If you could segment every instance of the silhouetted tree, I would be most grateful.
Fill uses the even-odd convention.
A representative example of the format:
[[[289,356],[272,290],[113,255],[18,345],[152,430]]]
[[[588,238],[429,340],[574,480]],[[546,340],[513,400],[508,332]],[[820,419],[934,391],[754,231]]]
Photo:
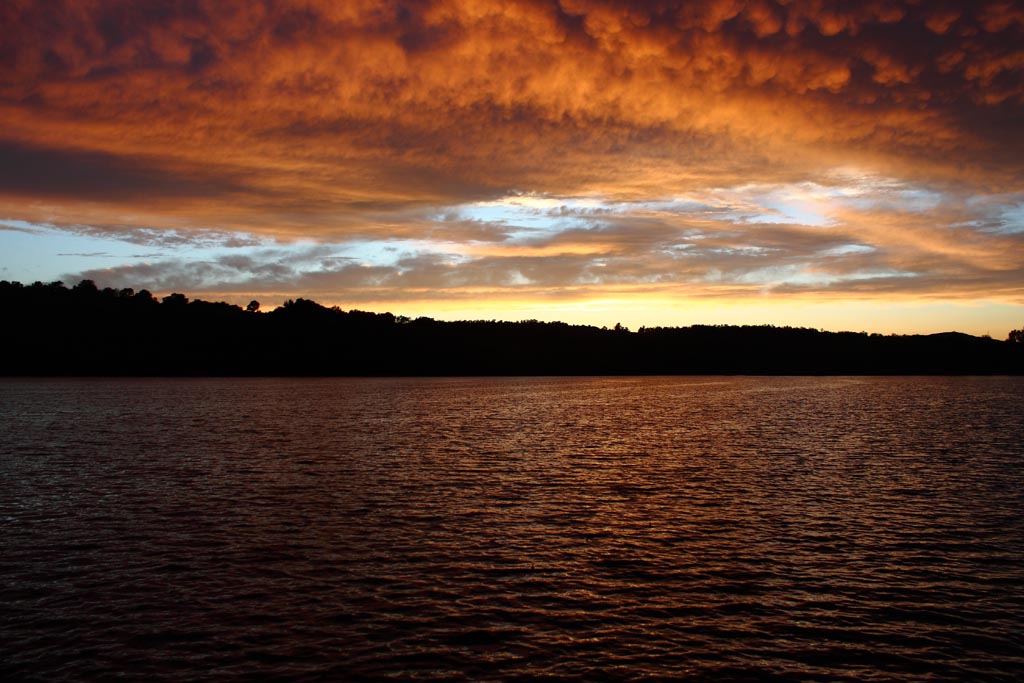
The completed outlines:
[[[246,311],[250,313],[257,313],[260,309],[260,304],[257,300],[252,300],[246,307]]]
[[[644,327],[633,333],[620,323],[609,329],[559,322],[487,320],[448,322],[324,306],[307,299],[290,300],[274,311],[259,315],[256,300],[246,308],[222,302],[190,301],[184,294],[172,293],[159,303],[149,291],[99,289],[89,280],[68,289],[60,282],[24,284],[0,281],[0,305],[6,328],[18,333],[0,335],[0,374],[243,375],[257,372],[274,375],[659,374],[741,373],[746,374],[885,374],[918,373],[1024,374],[1024,329],[1011,331],[1006,342],[957,333],[926,335],[885,335],[786,327],[701,325],[682,328]]]
[[[91,295],[98,294],[99,291],[94,281],[87,279],[83,279],[73,289],[74,293],[85,295]]]

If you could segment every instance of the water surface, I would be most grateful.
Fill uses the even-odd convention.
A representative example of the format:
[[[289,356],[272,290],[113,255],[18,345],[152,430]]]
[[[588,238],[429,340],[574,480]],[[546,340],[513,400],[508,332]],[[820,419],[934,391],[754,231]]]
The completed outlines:
[[[537,680],[1018,680],[1024,669],[1024,384],[1021,378],[686,378],[0,380],[0,672],[6,680]]]

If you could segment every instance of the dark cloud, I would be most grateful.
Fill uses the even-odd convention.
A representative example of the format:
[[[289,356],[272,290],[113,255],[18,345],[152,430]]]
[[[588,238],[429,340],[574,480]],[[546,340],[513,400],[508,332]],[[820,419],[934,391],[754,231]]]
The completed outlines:
[[[16,225],[6,221],[0,220],[0,231],[16,232],[26,234],[33,234],[37,235],[41,233],[40,229],[30,226]]]
[[[160,168],[141,158],[130,158],[102,152],[40,147],[0,139],[0,195],[28,198],[51,197],[85,197],[105,201],[132,200],[140,198],[169,199],[182,197],[199,198],[217,197],[240,191],[231,178],[220,174],[194,171],[186,175]]]

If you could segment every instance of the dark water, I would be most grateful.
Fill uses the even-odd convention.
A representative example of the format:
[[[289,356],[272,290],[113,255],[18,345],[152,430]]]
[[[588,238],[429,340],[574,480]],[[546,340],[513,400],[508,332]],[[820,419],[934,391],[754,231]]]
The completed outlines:
[[[622,680],[1022,680],[1024,670],[1024,378],[547,378],[543,379],[113,380],[0,380],[0,673],[4,680]]]

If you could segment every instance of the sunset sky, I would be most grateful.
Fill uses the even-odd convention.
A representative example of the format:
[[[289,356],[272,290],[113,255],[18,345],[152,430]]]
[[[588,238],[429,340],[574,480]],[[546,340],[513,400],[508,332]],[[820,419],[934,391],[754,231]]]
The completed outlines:
[[[255,297],[267,308],[300,295],[328,305],[440,318],[540,319],[628,326],[709,323],[762,323],[885,332],[962,331],[1001,338],[1024,323],[1024,1],[734,0],[625,2],[621,0],[405,1],[235,0],[8,0],[0,4],[0,280],[79,281],[244,304]]]

